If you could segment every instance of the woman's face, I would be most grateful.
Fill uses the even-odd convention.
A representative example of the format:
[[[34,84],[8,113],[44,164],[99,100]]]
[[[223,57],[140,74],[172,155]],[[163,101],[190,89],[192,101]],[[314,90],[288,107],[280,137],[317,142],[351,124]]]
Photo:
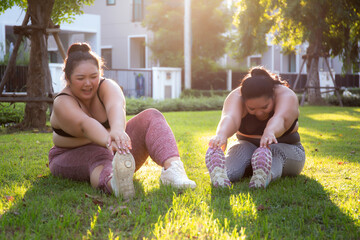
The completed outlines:
[[[274,106],[274,101],[272,97],[264,96],[261,97],[253,98],[245,100],[245,106],[249,114],[254,115],[260,120],[266,120],[268,117],[270,112],[273,110]]]
[[[98,66],[91,60],[86,60],[78,63],[78,64],[74,69],[70,77],[69,82],[69,86],[73,94],[80,99],[88,100],[95,96],[98,88],[100,77]]]

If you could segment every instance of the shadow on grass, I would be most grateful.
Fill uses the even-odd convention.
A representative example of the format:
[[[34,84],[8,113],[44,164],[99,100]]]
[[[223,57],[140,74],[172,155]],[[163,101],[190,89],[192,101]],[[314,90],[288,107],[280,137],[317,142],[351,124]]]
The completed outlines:
[[[347,215],[331,201],[328,194],[320,183],[313,179],[302,175],[292,178],[282,178],[270,184],[267,189],[263,189],[251,190],[248,188],[249,178],[235,184],[229,189],[212,189],[211,207],[214,213],[214,217],[218,219],[222,224],[228,222],[239,231],[241,227],[245,228],[245,234],[251,239],[303,239],[307,238],[314,239],[359,239],[360,235],[360,229],[351,217]]]
[[[0,239],[92,239],[106,239],[111,235],[114,237],[139,239],[140,238],[152,236],[153,226],[158,220],[160,215],[166,214],[172,205],[173,195],[175,190],[170,187],[160,185],[158,189],[153,189],[146,194],[140,182],[134,181],[136,191],[136,195],[134,199],[127,201],[115,197],[111,195],[102,194],[96,189],[91,188],[90,184],[85,182],[78,182],[55,177],[51,175],[37,179],[27,191],[23,199],[18,199],[14,201],[14,205],[0,217]]]

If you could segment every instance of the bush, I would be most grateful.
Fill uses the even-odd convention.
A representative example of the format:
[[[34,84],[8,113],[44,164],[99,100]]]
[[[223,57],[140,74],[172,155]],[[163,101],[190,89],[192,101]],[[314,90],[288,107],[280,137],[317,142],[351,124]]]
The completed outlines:
[[[0,103],[0,125],[5,125],[13,123],[19,123],[23,120],[25,107],[25,103],[12,103],[14,104],[8,103]]]
[[[360,95],[360,88],[347,88],[347,90],[353,94]],[[346,88],[340,88],[339,93],[342,95],[345,89]]]
[[[341,96],[341,101],[342,99],[343,106],[347,106],[356,107],[360,106],[360,97],[353,96],[349,97]],[[331,105],[337,105],[338,107],[339,103],[338,98],[334,95],[334,96],[329,97],[325,100]]]
[[[186,89],[182,91],[180,98],[185,98],[194,97],[198,98],[199,97],[210,97],[217,96],[226,97],[230,92],[226,90],[202,90],[190,89]]]
[[[192,97],[173,99],[168,99],[160,101],[161,100],[155,100],[150,98],[134,99],[132,98],[126,99],[127,104],[126,111],[128,115],[133,115],[138,113],[148,108],[155,108],[162,112],[177,111],[200,111],[217,110],[221,110],[222,108],[225,97],[219,96],[212,97],[202,97],[198,98]]]

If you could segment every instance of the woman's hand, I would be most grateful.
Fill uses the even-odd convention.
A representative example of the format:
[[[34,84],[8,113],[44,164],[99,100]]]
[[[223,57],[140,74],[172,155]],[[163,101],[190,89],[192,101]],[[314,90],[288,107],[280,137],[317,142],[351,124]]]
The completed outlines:
[[[108,142],[108,148],[113,151],[117,151],[121,154],[131,153],[130,152],[131,148],[132,150],[131,140],[130,138],[124,130],[111,130]]]
[[[265,132],[264,133],[261,138],[260,141],[260,147],[264,147],[269,148],[270,143],[271,144],[274,144],[278,143],[276,138],[274,134],[273,133],[269,133]]]
[[[209,142],[209,147],[214,149],[218,149],[220,148],[224,151],[225,151],[227,144],[227,138],[223,136],[219,135],[216,135],[212,137]]]

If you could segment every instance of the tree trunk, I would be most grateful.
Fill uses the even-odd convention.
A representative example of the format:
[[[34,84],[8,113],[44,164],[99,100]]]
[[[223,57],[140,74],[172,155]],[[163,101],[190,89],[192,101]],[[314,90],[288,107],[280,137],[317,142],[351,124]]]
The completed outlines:
[[[318,65],[319,61],[319,57],[321,53],[321,45],[319,45],[321,41],[313,41],[315,42],[311,42],[307,50],[307,80],[308,78],[307,84],[308,88],[307,93],[308,97],[308,101],[310,105],[318,105],[323,103],[321,96],[319,76]]]
[[[48,64],[47,39],[46,30],[49,24],[54,3],[55,0],[28,0],[28,11],[30,15],[32,25],[37,28],[32,28],[30,35],[31,44],[30,57],[27,84],[26,83],[28,97],[52,97],[53,90],[52,85],[51,76]],[[48,104],[44,102],[27,102],[25,109],[25,115],[21,126],[26,129],[31,128],[44,129],[46,125],[46,113],[48,106]]]

